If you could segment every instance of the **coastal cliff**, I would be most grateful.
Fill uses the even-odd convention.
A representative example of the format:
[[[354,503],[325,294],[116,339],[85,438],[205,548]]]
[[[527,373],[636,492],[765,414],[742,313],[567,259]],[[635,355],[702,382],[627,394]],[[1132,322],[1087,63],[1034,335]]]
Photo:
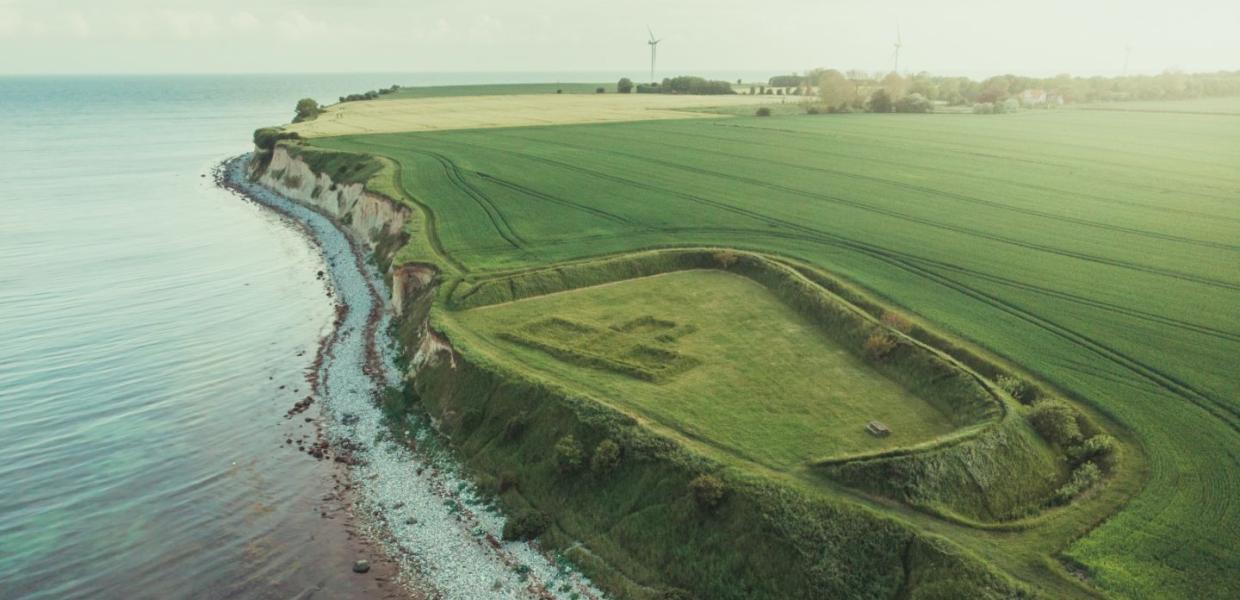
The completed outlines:
[[[861,506],[826,500],[793,488],[740,475],[643,427],[635,420],[604,405],[489,362],[438,327],[434,312],[443,309],[437,267],[420,263],[392,265],[414,210],[357,182],[338,181],[279,144],[254,165],[253,177],[261,184],[335,219],[358,243],[365,244],[392,284],[390,303],[399,339],[411,355],[407,375],[423,410],[455,448],[480,490],[499,490],[495,497],[513,522],[547,521],[538,538],[545,548],[559,550],[611,593],[624,598],[670,598],[959,597],[1000,598],[1027,597],[1028,590],[945,541],[922,533]],[[565,478],[557,469],[550,448],[566,433],[590,448],[609,440],[623,449],[621,463],[605,478]],[[690,492],[695,478],[714,473],[727,482],[726,500],[704,513]]]

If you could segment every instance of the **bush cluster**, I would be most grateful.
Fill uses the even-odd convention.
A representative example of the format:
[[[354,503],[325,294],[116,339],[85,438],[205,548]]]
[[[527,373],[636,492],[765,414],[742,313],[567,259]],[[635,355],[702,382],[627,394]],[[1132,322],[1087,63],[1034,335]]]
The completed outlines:
[[[718,266],[722,269],[728,269],[735,265],[739,259],[739,256],[736,252],[725,250],[714,252],[713,257]]]
[[[512,441],[517,439],[524,431],[528,423],[528,417],[526,413],[522,412],[513,416],[506,422],[503,436],[506,441]]]
[[[255,146],[260,149],[268,151],[273,150],[275,145],[281,140],[292,139],[300,139],[299,133],[293,132],[287,132],[275,127],[266,127],[255,130],[253,134],[253,141]]]
[[[863,346],[863,351],[866,357],[873,361],[878,362],[884,360],[895,348],[897,344],[895,338],[885,332],[877,331],[869,335]]]
[[[556,444],[554,449],[557,465],[561,473],[571,473],[580,469],[583,465],[585,456],[581,446],[573,436],[570,434],[562,437]]]
[[[894,102],[893,107],[895,112],[902,113],[928,113],[933,111],[933,105],[930,100],[917,93],[912,93]]]
[[[890,311],[885,311],[882,316],[881,321],[886,326],[897,331],[907,334],[912,331],[913,325],[907,318],[897,313]]]
[[[1113,472],[1118,462],[1118,441],[1113,437],[1106,434],[1098,434],[1086,439],[1080,444],[1070,447],[1067,452],[1069,459],[1073,464],[1080,465],[1087,463],[1093,463],[1106,472]]]
[[[665,78],[661,83],[639,84],[636,89],[637,93],[659,93],[705,95],[718,95],[735,94],[732,84],[726,81],[712,80],[694,76],[680,76],[672,78]]]
[[[502,531],[502,538],[509,541],[518,540],[527,540],[535,538],[542,534],[550,524],[550,519],[545,513],[535,510],[527,510],[519,513],[506,521]]]
[[[1101,480],[1102,474],[1100,469],[1093,462],[1086,462],[1074,469],[1068,482],[1059,488],[1055,493],[1052,499],[1053,504],[1065,504],[1095,485]]]
[[[389,87],[377,90],[373,90],[358,94],[351,94],[339,97],[338,100],[341,103],[357,101],[374,100],[381,96],[393,93],[399,90],[401,86],[397,85],[393,85]]]
[[[722,500],[726,491],[723,483],[718,477],[708,474],[704,474],[697,477],[690,482],[690,489],[697,504],[703,510],[712,510],[718,507]]]
[[[767,117],[771,116],[771,112],[770,108],[766,107],[760,107],[755,111],[755,115],[759,117]]]
[[[1061,400],[1042,400],[1034,405],[1029,417],[1030,422],[1040,435],[1049,442],[1066,448],[1080,440],[1082,436],[1077,410]]]
[[[1000,375],[996,381],[998,386],[1013,397],[1020,402],[1027,405],[1032,403],[1036,396],[1035,388],[1028,382],[1020,378],[1009,375]]]
[[[604,439],[597,446],[591,459],[591,471],[597,475],[605,475],[615,469],[618,465],[620,461],[620,448],[618,444],[610,439]]]

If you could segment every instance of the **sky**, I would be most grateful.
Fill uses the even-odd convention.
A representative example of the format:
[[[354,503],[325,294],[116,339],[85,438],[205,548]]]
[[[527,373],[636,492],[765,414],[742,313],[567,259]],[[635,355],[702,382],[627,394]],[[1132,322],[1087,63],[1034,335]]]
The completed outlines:
[[[900,70],[982,77],[999,73],[1101,75],[1121,74],[1127,53],[1129,73],[1155,73],[1174,68],[1190,71],[1240,70],[1240,0],[1042,0],[1018,2],[962,0],[864,2],[823,0],[205,0],[0,0],[0,74],[83,73],[517,72],[593,71],[646,73],[649,68],[648,25],[659,38],[658,76],[720,70],[794,72],[816,67],[890,71],[898,29],[902,43]]]

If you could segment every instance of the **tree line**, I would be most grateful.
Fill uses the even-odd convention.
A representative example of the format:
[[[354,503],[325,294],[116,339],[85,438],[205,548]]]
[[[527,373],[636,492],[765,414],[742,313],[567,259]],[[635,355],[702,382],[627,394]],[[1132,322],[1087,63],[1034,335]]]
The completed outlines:
[[[926,112],[936,103],[952,106],[972,106],[975,112],[1003,112],[1023,106],[1125,101],[1130,100],[1169,100],[1240,95],[1240,72],[1187,73],[1172,70],[1156,75],[1139,75],[1115,77],[1075,77],[1065,74],[1044,78],[1027,77],[1008,74],[977,80],[964,77],[934,76],[924,72],[903,76],[893,72],[878,76],[859,71],[842,72],[833,69],[816,69],[803,76],[781,76],[770,79],[771,84],[797,83],[797,91],[805,95],[816,94],[826,110],[836,112],[858,110],[877,112]]]

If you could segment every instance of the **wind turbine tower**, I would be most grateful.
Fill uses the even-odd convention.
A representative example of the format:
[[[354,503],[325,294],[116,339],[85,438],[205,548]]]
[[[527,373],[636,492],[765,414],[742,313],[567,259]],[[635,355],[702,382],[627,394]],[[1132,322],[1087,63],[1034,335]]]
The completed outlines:
[[[894,65],[893,72],[898,74],[899,70],[899,57],[902,44],[900,30],[899,26],[897,24],[897,38],[894,47]]]
[[[649,27],[648,30],[650,38],[647,44],[650,46],[651,56],[651,62],[650,79],[651,83],[655,83],[655,67],[656,61],[657,45],[662,39],[656,39]]]

